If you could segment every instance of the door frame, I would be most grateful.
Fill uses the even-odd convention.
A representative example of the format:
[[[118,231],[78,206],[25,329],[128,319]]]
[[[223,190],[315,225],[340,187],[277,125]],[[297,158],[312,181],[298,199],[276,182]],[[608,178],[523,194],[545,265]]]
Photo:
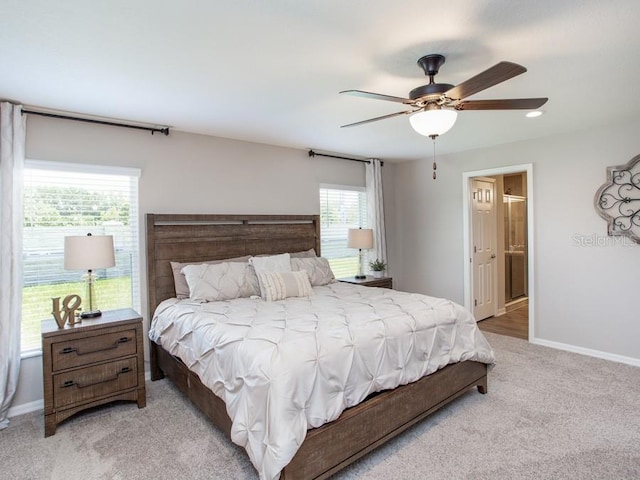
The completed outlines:
[[[528,257],[527,261],[528,275],[528,340],[530,341],[534,338],[535,310],[535,278],[534,261],[535,255],[534,234],[534,200],[533,177],[533,163],[523,164],[463,172],[462,177],[463,203],[463,254],[464,276],[464,306],[472,312],[473,298],[473,270],[470,263],[471,255],[471,211],[472,207],[471,194],[472,190],[471,185],[473,178],[526,172],[527,180],[527,239]]]

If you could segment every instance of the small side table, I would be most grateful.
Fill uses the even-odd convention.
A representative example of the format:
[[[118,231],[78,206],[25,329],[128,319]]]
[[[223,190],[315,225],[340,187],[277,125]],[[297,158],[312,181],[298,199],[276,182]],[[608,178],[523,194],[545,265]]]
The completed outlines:
[[[376,278],[372,276],[367,275],[365,279],[357,279],[354,277],[339,278],[338,281],[348,283],[372,287],[389,288],[389,289],[393,288],[392,285],[392,277],[384,277]]]
[[[143,332],[142,317],[131,308],[103,312],[102,316],[84,320],[80,323],[59,329],[54,319],[42,321],[45,438],[55,434],[57,424],[85,409],[117,400],[136,401],[140,409],[146,406],[146,396],[144,376]]]

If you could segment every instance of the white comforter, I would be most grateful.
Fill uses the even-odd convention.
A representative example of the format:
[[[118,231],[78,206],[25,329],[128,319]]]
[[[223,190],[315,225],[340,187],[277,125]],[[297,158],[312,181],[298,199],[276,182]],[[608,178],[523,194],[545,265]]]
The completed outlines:
[[[473,360],[490,364],[494,362],[493,352],[468,311],[448,300],[378,288],[365,287],[342,283],[334,283],[315,288],[313,296],[268,303],[260,299],[241,298],[227,301],[200,304],[185,300],[170,299],[161,303],[156,311],[149,333],[151,339],[182,360],[218,396],[224,400],[232,422],[231,439],[244,447],[262,479],[278,478],[280,470],[290,462],[305,437],[307,429],[336,419],[343,410],[360,402],[371,393],[412,382],[451,363]]]

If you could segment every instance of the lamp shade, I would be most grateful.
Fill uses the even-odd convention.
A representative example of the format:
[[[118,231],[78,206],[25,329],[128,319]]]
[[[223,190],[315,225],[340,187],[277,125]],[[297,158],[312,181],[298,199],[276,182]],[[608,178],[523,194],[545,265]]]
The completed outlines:
[[[83,236],[66,236],[64,246],[64,268],[67,270],[91,270],[115,266],[115,260],[113,240],[113,236],[109,235],[89,235]]]
[[[373,246],[373,233],[372,229],[361,229],[348,229],[348,236],[347,245],[349,248],[366,249],[371,249]]]
[[[418,133],[425,136],[436,136],[445,133],[452,128],[456,121],[457,117],[457,110],[441,108],[435,108],[421,111],[410,116],[409,120],[414,130]]]

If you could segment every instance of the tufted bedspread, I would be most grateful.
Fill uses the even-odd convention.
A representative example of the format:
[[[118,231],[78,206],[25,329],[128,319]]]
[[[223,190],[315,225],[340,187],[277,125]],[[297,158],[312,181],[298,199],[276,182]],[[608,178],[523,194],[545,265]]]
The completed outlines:
[[[186,364],[218,396],[224,400],[232,422],[231,437],[236,444],[244,447],[262,479],[278,478],[280,470],[290,462],[305,437],[307,429],[335,420],[344,409],[359,403],[372,393],[412,382],[451,363],[473,360],[489,364],[494,362],[493,352],[468,311],[451,301],[422,295],[336,282],[322,287],[313,287],[314,295],[274,302],[245,298],[200,304],[187,300],[168,299],[161,303],[156,310],[149,333],[150,338]]]

